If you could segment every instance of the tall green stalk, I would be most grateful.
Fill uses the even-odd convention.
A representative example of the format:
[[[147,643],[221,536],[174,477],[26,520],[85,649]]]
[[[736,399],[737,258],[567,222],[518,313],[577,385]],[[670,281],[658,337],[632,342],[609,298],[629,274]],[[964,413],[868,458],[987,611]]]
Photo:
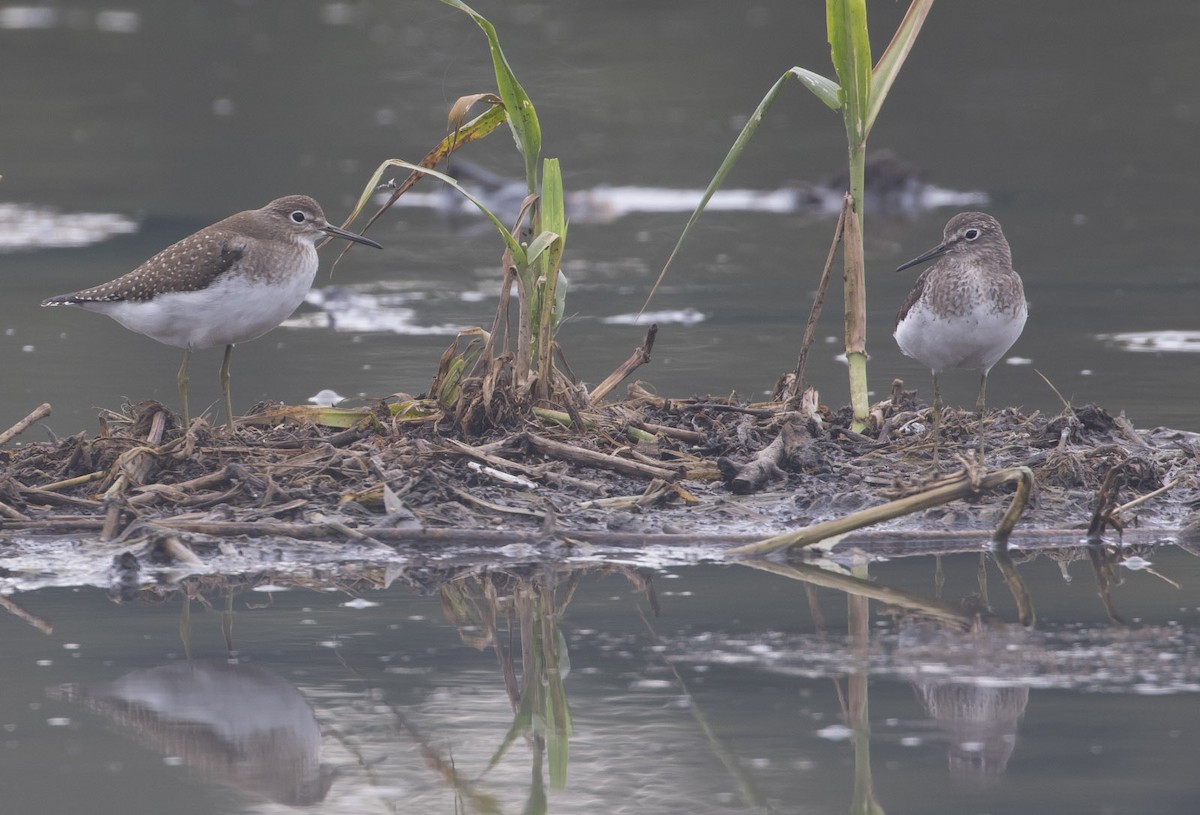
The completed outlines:
[[[508,328],[508,274],[513,275],[518,287],[517,351],[511,362],[512,383],[523,399],[531,394],[546,401],[551,398],[556,375],[552,359],[553,339],[565,307],[568,282],[560,269],[567,225],[561,173],[557,159],[541,159],[541,130],[534,105],[517,79],[502,50],[494,25],[461,0],[440,0],[470,16],[486,36],[496,79],[496,92],[461,97],[453,107],[450,118],[453,131],[418,164],[396,159],[384,161],[369,180],[349,220],[355,219],[368,202],[385,172],[397,166],[413,171],[413,175],[398,187],[370,224],[422,175],[436,177],[466,197],[493,223],[505,245],[505,280],[496,325]],[[492,133],[503,121],[508,124],[523,159],[528,192],[517,223],[510,228],[452,178],[432,169],[463,145]],[[481,350],[469,344],[468,350],[445,359],[437,381],[444,387],[438,398],[446,406],[457,402],[461,380],[476,368],[474,361],[483,349],[491,365],[492,339]],[[480,101],[491,103],[493,108],[470,122],[461,122],[469,108]],[[522,243],[526,225],[530,226],[528,243]]]
[[[850,186],[853,208],[846,215],[843,238],[845,336],[845,348],[849,369],[850,400],[853,411],[853,429],[860,430],[867,423],[869,410],[866,364],[866,330],[865,270],[863,266],[862,226],[865,156],[867,123],[865,118],[871,91],[871,59],[865,0],[826,0],[827,28],[832,60],[840,84],[838,95],[845,128],[848,151]]]
[[[931,7],[933,0],[914,0],[879,64],[872,70],[865,0],[826,0],[827,26],[832,60],[839,82],[838,98],[844,121],[848,151],[850,191],[854,206],[848,215],[843,238],[845,333],[845,347],[849,368],[850,399],[853,412],[853,429],[861,430],[870,419],[866,367],[866,312],[864,251],[862,242],[864,177],[867,137],[881,106]]]
[[[853,215],[846,221],[844,238],[846,349],[849,364],[850,398],[854,416],[854,429],[859,430],[868,422],[869,412],[866,366],[866,305],[863,261],[862,224],[866,140],[881,107],[932,6],[933,0],[913,0],[887,49],[872,69],[865,0],[826,0],[828,41],[838,82],[801,67],[790,68],[769,90],[731,147],[690,218],[647,299],[648,304],[687,235],[712,196],[725,179],[788,80],[798,81],[832,109],[842,111],[846,133]]]

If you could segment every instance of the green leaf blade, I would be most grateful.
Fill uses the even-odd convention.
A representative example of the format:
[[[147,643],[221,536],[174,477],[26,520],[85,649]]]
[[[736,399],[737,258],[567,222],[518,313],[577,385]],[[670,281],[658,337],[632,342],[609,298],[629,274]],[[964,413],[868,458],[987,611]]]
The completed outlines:
[[[800,67],[792,67],[789,73],[832,110],[840,110],[842,102],[841,88],[838,83],[824,76]]]
[[[866,139],[866,114],[869,104],[871,88],[871,57],[865,0],[827,0],[827,22],[831,56],[842,91],[841,95],[847,133],[854,144],[859,144]]]

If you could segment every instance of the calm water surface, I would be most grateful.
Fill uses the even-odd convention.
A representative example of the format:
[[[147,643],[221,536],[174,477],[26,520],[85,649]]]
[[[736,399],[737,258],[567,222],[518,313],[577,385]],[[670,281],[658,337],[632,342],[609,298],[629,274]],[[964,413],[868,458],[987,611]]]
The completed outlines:
[[[463,577],[439,593],[403,585],[423,572],[408,571],[388,589],[370,587],[384,576],[364,572],[354,591],[320,591],[272,581],[270,572],[229,593],[189,578],[189,616],[180,592],[167,585],[120,605],[98,588],[48,589],[16,595],[23,612],[54,628],[45,634],[10,613],[0,617],[6,650],[0,755],[7,812],[277,812],[286,804],[321,812],[847,812],[856,797],[873,796],[885,811],[930,813],[1195,812],[1200,789],[1192,764],[1200,743],[1196,709],[1200,569],[1193,555],[1169,548],[1148,554],[1156,574],[1122,569],[1110,594],[1127,627],[1108,621],[1087,559],[1069,563],[1066,583],[1056,562],[1044,556],[1020,567],[1040,617],[1036,629],[1014,627],[1014,603],[994,566],[972,553],[942,557],[940,597],[952,608],[989,602],[998,618],[984,630],[969,634],[825,588],[741,567],[618,568],[517,566]],[[872,565],[874,582],[935,604],[939,581],[932,557]],[[534,701],[537,727],[521,726],[504,679],[505,653],[513,667],[512,683]],[[557,642],[557,663],[550,663],[539,646]],[[853,722],[868,723],[855,739]]]

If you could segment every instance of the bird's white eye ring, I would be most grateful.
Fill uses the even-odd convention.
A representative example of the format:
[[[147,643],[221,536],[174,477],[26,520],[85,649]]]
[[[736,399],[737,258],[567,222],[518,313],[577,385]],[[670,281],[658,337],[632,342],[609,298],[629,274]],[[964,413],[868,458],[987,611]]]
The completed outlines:
[[[969,241],[976,241],[980,236],[982,231],[977,228],[969,228],[963,234],[964,238]]]
[[[293,222],[299,224],[303,223],[307,220],[307,216],[304,212],[300,210],[296,210],[291,213],[290,217]]]

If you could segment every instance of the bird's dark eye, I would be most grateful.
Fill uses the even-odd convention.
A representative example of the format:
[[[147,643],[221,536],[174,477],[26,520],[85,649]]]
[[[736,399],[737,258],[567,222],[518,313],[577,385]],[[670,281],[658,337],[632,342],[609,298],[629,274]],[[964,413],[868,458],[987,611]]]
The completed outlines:
[[[974,241],[978,239],[981,235],[981,231],[977,228],[970,228],[963,233],[964,237],[967,241]]]
[[[291,212],[290,217],[293,222],[299,224],[304,223],[307,219],[307,215],[303,211],[298,210]]]

